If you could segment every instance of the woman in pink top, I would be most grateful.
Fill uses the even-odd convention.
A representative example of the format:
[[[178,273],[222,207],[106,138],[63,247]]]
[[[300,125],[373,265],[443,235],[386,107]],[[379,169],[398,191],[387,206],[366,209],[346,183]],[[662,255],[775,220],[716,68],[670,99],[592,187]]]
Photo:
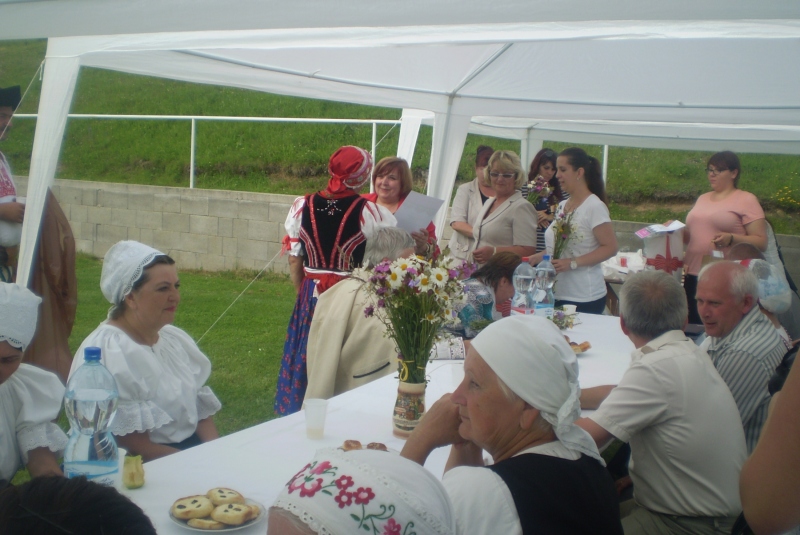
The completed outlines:
[[[740,163],[736,154],[730,151],[715,153],[708,161],[706,170],[711,188],[711,191],[700,196],[687,216],[683,242],[687,244],[684,258],[686,275],[684,285],[689,305],[689,322],[698,324],[702,322],[696,308],[695,295],[698,275],[704,256],[711,255],[716,249],[725,253],[736,243],[748,243],[763,251],[767,248],[767,233],[764,213],[757,198],[751,193],[738,189],[737,185],[740,174]]]

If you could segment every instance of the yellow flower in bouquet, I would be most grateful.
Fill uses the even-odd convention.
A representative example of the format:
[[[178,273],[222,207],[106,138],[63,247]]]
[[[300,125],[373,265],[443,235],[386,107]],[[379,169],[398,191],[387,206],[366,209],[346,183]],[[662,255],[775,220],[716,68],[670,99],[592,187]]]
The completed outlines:
[[[560,259],[564,253],[569,243],[575,236],[577,230],[576,225],[571,221],[575,212],[566,213],[562,211],[556,215],[551,227],[554,235],[553,258]]]

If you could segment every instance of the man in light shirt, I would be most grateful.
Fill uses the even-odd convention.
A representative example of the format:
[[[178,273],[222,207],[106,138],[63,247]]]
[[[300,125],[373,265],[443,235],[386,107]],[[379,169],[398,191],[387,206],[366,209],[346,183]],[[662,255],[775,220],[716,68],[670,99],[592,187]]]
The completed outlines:
[[[744,435],[736,404],[725,383],[706,354],[682,333],[687,321],[687,303],[683,290],[673,277],[661,271],[646,271],[631,276],[622,287],[620,317],[622,330],[636,346],[630,366],[618,385],[584,389],[581,396],[582,408],[598,410],[589,417],[578,420],[577,424],[586,429],[601,448],[614,438],[631,443],[630,475],[634,486],[634,499],[621,505],[622,524],[626,534],[729,533],[741,508],[738,492],[738,476],[746,456]]]

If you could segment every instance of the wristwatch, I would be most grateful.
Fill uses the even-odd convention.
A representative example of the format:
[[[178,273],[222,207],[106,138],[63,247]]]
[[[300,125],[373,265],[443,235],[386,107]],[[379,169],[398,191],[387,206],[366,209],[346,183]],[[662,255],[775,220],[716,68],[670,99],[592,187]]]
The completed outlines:
[[[576,259],[572,258],[570,264],[570,269],[573,270],[577,269],[578,267],[578,265]]]

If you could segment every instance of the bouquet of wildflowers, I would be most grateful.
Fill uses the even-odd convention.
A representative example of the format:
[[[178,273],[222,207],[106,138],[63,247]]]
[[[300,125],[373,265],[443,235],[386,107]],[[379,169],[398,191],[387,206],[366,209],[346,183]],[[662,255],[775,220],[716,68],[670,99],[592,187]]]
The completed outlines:
[[[528,195],[527,199],[531,204],[535,206],[542,200],[547,200],[553,191],[544,180],[542,176],[540,175],[528,185]]]
[[[565,330],[573,328],[575,325],[580,324],[580,320],[578,319],[577,314],[566,314],[563,309],[555,310],[551,321],[553,321],[560,330]]]
[[[463,294],[462,281],[470,276],[474,270],[473,264],[461,263],[446,255],[446,251],[434,260],[426,260],[417,256],[382,262],[373,268],[366,286],[373,303],[365,309],[365,316],[375,316],[385,323],[388,335],[396,343],[399,361],[398,366],[401,381],[411,383],[426,383],[426,366],[434,343],[441,326],[458,322],[453,305],[460,301]],[[382,314],[375,314],[376,308],[382,310]]]
[[[552,227],[554,235],[553,259],[561,259],[569,243],[575,236],[577,230],[576,225],[571,221],[575,212],[565,213],[563,210],[557,214],[553,222]]]

